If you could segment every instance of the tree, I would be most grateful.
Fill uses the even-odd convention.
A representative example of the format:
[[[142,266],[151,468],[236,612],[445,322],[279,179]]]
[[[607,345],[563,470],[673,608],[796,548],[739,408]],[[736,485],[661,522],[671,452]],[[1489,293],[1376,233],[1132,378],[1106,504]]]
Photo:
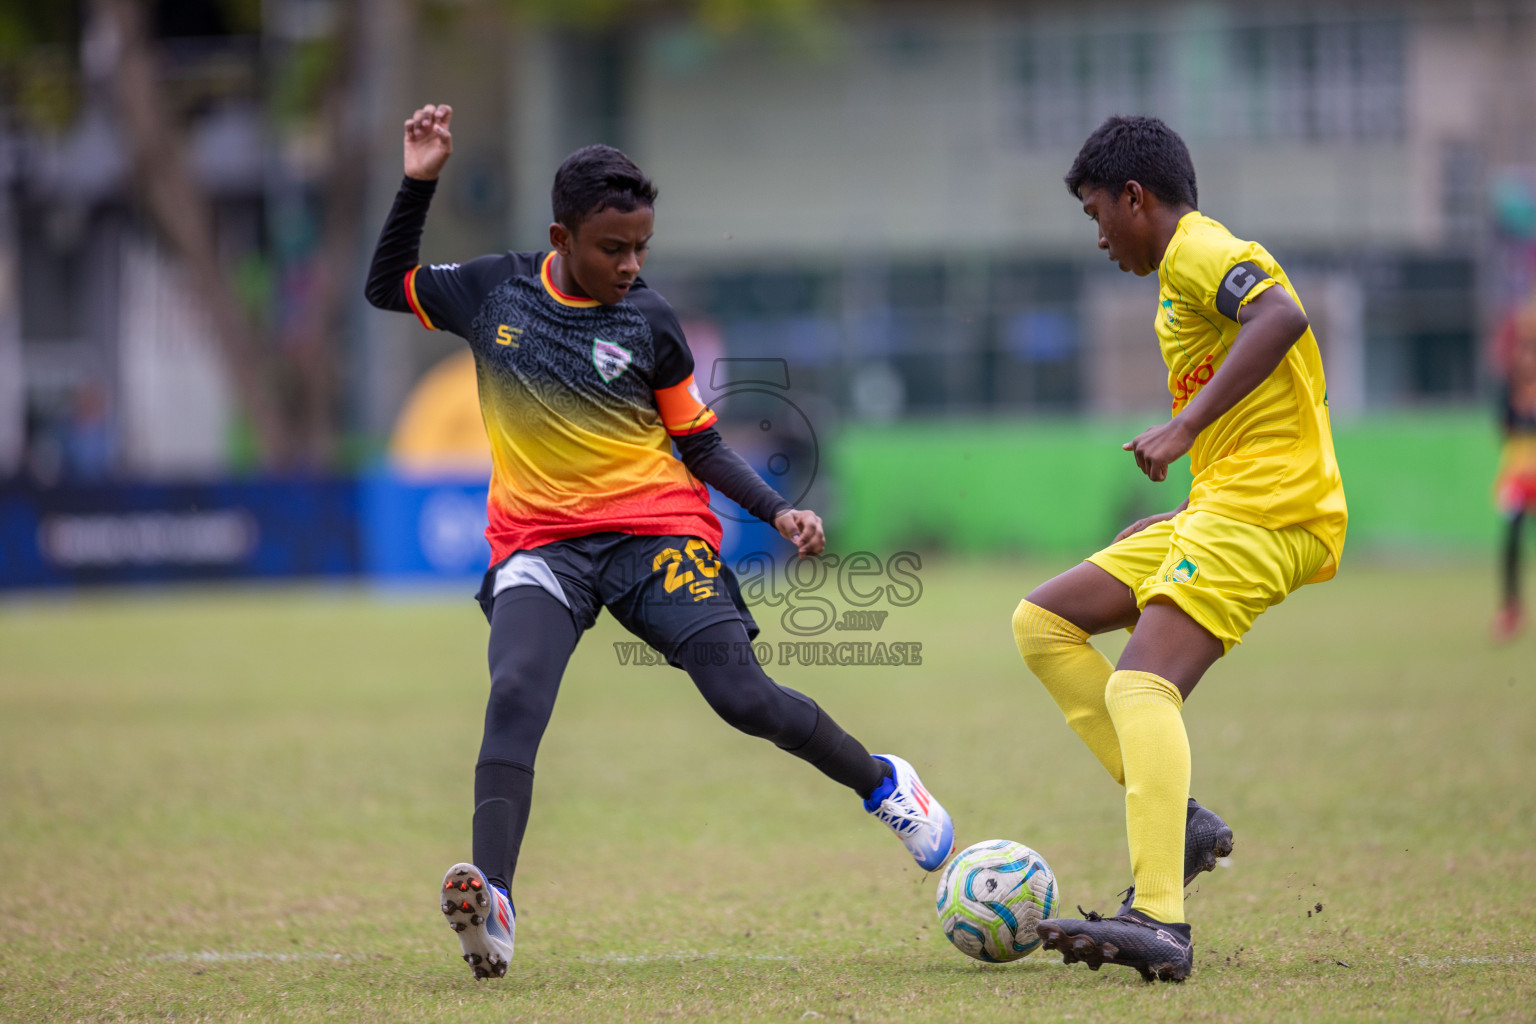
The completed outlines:
[[[360,283],[362,208],[369,166],[368,126],[361,93],[365,63],[364,0],[334,0],[335,17],[312,90],[300,99],[306,117],[317,120],[322,149],[316,173],[321,201],[318,239],[309,268],[312,292],[297,316],[276,327],[250,309],[220,257],[211,200],[192,174],[182,133],[173,118],[158,73],[156,48],[149,29],[148,0],[89,0],[86,53],[101,63],[100,74],[108,80],[127,144],[137,192],[149,221],[187,272],[208,315],[254,437],[258,463],[267,468],[324,468],[335,462],[342,404],[340,364],[346,312]],[[760,24],[792,38],[811,39],[822,24],[823,0],[692,0],[687,10],[708,29],[727,35]],[[631,5],[620,0],[500,0],[501,9],[518,24],[600,28],[625,16]],[[423,16],[423,0],[402,0],[412,21]]]
[[[136,189],[149,220],[190,277],[226,359],[262,465],[273,468],[324,466],[333,459],[339,411],[337,357],[361,211],[364,164],[362,126],[347,114],[356,104],[360,0],[338,0],[332,59],[318,94],[325,146],[320,173],[324,205],[314,296],[280,339],[269,336],[241,298],[219,253],[212,202],[191,173],[183,135],[173,120],[160,83],[146,5],[139,0],[92,0],[85,50],[101,62],[100,71],[109,82],[128,148]]]

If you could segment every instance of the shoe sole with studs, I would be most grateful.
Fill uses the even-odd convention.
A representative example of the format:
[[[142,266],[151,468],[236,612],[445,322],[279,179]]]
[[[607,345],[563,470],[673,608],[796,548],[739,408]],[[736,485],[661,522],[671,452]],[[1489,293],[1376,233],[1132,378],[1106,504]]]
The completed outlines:
[[[489,883],[473,864],[461,863],[448,870],[442,883],[440,908],[449,926],[458,936],[462,950],[462,958],[472,969],[477,979],[505,976],[509,965],[507,956],[500,948],[504,943],[491,937],[485,927],[486,917],[493,912],[494,901]]]

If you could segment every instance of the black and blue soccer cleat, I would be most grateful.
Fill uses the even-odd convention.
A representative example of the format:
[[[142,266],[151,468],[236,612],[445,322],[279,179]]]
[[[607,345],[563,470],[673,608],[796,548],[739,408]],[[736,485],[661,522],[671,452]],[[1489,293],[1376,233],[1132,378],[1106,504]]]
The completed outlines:
[[[934,871],[943,865],[955,848],[953,823],[947,811],[926,789],[912,766],[902,758],[891,755],[875,755],[876,759],[888,763],[893,771],[864,802],[865,810],[888,827],[902,842],[919,866],[926,871]]]

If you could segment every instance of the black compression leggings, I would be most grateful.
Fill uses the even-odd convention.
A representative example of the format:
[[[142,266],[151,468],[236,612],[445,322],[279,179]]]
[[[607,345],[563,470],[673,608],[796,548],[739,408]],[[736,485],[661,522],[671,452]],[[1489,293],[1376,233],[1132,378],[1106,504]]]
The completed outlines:
[[[1525,514],[1522,509],[1507,517],[1502,569],[1503,599],[1505,604],[1517,606],[1521,603],[1520,568],[1521,554],[1521,533]]]
[[[520,586],[496,596],[492,614],[489,653],[491,687],[475,780],[474,861],[495,881],[505,886],[511,881],[528,816],[536,752],[551,715],[562,676],[580,636],[568,610],[553,596],[538,587]],[[811,699],[770,679],[753,657],[743,664],[735,652],[746,649],[747,635],[740,620],[707,626],[685,642],[677,657],[702,695],[720,717],[747,735],[764,738],[818,768],[827,776],[866,796],[880,784],[883,767]],[[728,658],[711,657],[720,650],[731,652]]]

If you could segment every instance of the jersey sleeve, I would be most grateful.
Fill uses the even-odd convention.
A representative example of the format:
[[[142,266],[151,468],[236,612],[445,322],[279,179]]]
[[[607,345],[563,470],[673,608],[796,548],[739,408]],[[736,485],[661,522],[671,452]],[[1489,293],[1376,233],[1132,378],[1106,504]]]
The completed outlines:
[[[1277,282],[1264,266],[1273,260],[1262,246],[1227,236],[1218,238],[1203,234],[1183,239],[1168,265],[1167,276],[1171,285],[1179,291],[1185,300],[1205,310],[1211,311],[1231,322],[1237,322],[1241,307]]]
[[[717,422],[717,416],[702,400],[694,375],[694,360],[677,317],[665,299],[647,287],[639,287],[632,292],[630,298],[640,310],[651,329],[655,358],[650,383],[665,428],[671,436],[685,436],[707,430]]]
[[[504,254],[483,256],[464,264],[417,265],[405,273],[403,284],[406,300],[411,310],[425,327],[431,330],[443,330],[468,338],[471,325],[487,294],[496,284],[509,278],[513,274],[512,257]]]

